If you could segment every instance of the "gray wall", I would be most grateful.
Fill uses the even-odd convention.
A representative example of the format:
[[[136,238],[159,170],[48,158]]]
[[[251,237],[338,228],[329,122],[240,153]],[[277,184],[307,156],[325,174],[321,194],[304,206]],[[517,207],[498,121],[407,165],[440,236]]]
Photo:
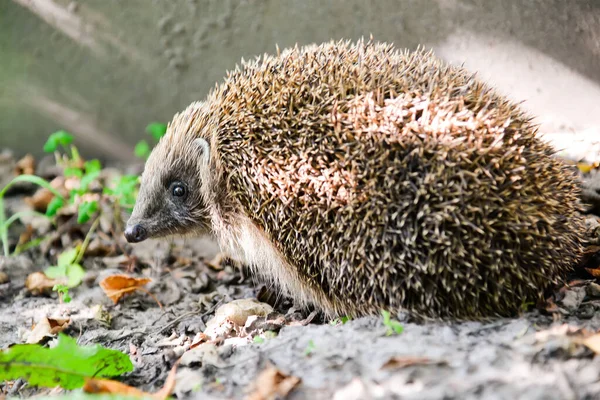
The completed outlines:
[[[526,101],[525,105],[539,117],[545,131],[597,129],[600,125],[600,1],[588,0],[328,0],[256,0],[238,1],[216,0],[0,0],[0,146],[38,154],[47,135],[58,129],[67,129],[76,135],[78,144],[87,154],[125,160],[131,157],[133,145],[145,135],[144,128],[151,121],[167,122],[173,114],[195,100],[202,98],[239,60],[286,46],[344,38],[354,39],[372,34],[376,39],[394,42],[396,46],[414,48],[419,44],[434,48],[438,55],[452,62],[463,63],[515,99]]]

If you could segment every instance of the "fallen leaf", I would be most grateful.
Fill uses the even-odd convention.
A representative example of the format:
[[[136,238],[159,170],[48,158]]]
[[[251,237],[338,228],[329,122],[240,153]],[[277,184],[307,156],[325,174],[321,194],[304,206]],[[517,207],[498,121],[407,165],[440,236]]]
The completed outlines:
[[[29,224],[27,224],[26,227],[25,231],[19,236],[18,244],[17,245],[18,247],[22,246],[31,241],[34,231],[33,227]]]
[[[586,174],[590,172],[595,169],[599,168],[600,167],[600,163],[596,162],[592,163],[578,162],[577,167],[582,173]]]
[[[125,275],[118,274],[105,277],[100,283],[101,288],[102,288],[107,296],[116,304],[125,294],[142,289],[142,286],[152,281],[148,278],[136,278]]]
[[[265,303],[261,303],[255,299],[241,299],[235,300],[221,306],[215,311],[215,315],[206,324],[206,328],[203,333],[212,340],[214,340],[220,337],[224,338],[228,336],[234,328],[243,327],[249,317],[255,315],[260,317],[264,317],[270,314],[274,310],[271,306]]]
[[[41,212],[45,212],[49,204],[55,196],[51,191],[45,188],[40,188],[30,197],[25,197],[24,199],[25,203],[32,207],[36,211]]]
[[[283,398],[289,394],[300,382],[300,378],[286,375],[270,364],[265,370],[263,370],[257,378],[254,384],[254,391],[246,398],[249,400],[271,400]]]
[[[600,277],[600,269],[594,269],[586,268],[586,271],[591,275],[596,278]]]
[[[27,154],[16,163],[15,168],[15,175],[35,175],[35,158],[31,154]]]
[[[95,379],[93,378],[87,379],[83,389],[84,392],[98,394],[102,393],[115,394],[140,398],[151,398],[159,400],[167,399],[174,390],[176,382],[176,371],[179,361],[179,359],[173,366],[166,379],[162,389],[154,393],[148,393],[114,380],[104,379]]]
[[[57,284],[63,284],[66,282],[65,280],[48,278],[43,272],[34,272],[27,277],[25,283],[25,287],[34,295],[39,295],[45,293],[49,291]]]
[[[442,364],[446,362],[440,361],[432,360],[426,357],[406,356],[396,356],[391,358],[387,362],[382,365],[381,369],[397,369],[404,368],[409,366],[418,365],[429,365]]]
[[[206,265],[210,267],[215,270],[220,271],[224,268],[223,264],[226,259],[227,261],[227,255],[223,253],[217,253],[214,258],[208,261],[205,261]]]
[[[600,354],[600,333],[595,334],[584,339],[583,339],[581,343],[597,354]]]
[[[48,318],[44,318],[33,327],[32,331],[28,334],[27,338],[26,343],[33,344],[39,343],[46,337],[53,336],[57,334],[65,329],[70,325],[71,319],[69,318]]]

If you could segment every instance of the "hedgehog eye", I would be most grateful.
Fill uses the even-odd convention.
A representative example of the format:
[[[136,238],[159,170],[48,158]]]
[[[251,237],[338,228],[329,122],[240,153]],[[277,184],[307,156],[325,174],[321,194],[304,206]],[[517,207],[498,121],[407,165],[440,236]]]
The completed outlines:
[[[172,184],[171,188],[171,192],[174,197],[182,197],[186,195],[186,189],[184,185],[180,182],[176,182]]]

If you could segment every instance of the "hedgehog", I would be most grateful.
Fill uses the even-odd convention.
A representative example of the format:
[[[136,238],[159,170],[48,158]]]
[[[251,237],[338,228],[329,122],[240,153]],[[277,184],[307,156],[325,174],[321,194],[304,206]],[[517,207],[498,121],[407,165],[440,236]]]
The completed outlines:
[[[353,42],[344,40],[292,47],[237,64],[206,96],[175,115],[146,162],[136,203],[125,230],[127,242],[136,243],[151,238],[211,234],[226,255],[300,305],[327,315],[357,317],[378,314],[383,310],[434,319],[482,319],[513,316],[526,304],[540,301],[551,287],[562,282],[580,259],[584,226],[578,203],[580,189],[575,172],[555,157],[554,149],[537,138],[538,127],[527,113],[462,67],[449,64],[422,47],[412,51],[370,39]]]

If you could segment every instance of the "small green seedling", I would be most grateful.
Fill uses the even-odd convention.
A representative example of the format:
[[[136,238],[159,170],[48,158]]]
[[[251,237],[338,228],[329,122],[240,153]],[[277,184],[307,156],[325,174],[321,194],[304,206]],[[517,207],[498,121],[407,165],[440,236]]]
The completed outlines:
[[[136,175],[122,175],[116,180],[114,189],[106,187],[103,189],[104,194],[115,196],[118,200],[119,205],[125,209],[131,212],[135,203],[139,182],[139,177]]]
[[[146,160],[149,156],[151,152],[151,150],[150,146],[146,140],[140,140],[136,145],[134,149],[134,153],[136,157]]]
[[[153,123],[148,124],[146,128],[146,132],[150,134],[154,139],[155,141],[159,141],[166,133],[167,129],[167,125],[162,123],[153,122]]]
[[[155,142],[159,142],[160,138],[164,136],[167,130],[167,125],[162,123],[153,122],[146,126],[146,132],[152,136]],[[146,160],[149,156],[151,152],[151,147],[149,143],[145,140],[140,140],[136,145],[134,149],[134,154],[139,158]]]
[[[313,341],[314,340],[309,340],[309,341],[304,351],[304,355],[307,356],[308,356],[313,353],[315,349],[315,345]]]
[[[80,284],[85,274],[85,270],[83,268],[78,262],[78,248],[76,247],[65,251],[61,253],[57,260],[57,265],[48,267],[45,272],[45,275],[53,279],[67,278],[68,281],[66,287],[71,288]]]
[[[89,221],[94,214],[99,210],[99,206],[97,201],[93,200],[94,201],[86,201],[79,204],[78,209],[78,216],[77,221],[79,224],[83,224]]]
[[[0,382],[18,379],[24,379],[32,386],[39,386],[52,388],[59,386],[68,390],[80,388],[85,384],[86,378],[110,378],[132,371],[134,367],[128,355],[116,350],[104,348],[99,345],[85,346],[79,346],[75,339],[60,333],[56,347],[48,348],[38,344],[18,344],[0,352]]]
[[[60,284],[56,284],[53,288],[53,291],[55,291],[58,293],[60,302],[69,303],[72,299],[69,294],[69,290],[68,286]]]
[[[382,310],[381,313],[383,317],[383,324],[387,327],[386,336],[389,336],[395,333],[396,334],[400,334],[402,333],[404,329],[401,323],[395,320],[392,320],[391,317],[390,313],[388,311]]]
[[[59,147],[62,147],[65,152],[68,152],[69,148],[68,146],[73,142],[73,136],[64,130],[60,130],[50,135],[43,147],[44,152],[52,153],[58,151]]]
[[[253,341],[253,343],[260,344],[264,343],[265,341],[265,339],[260,336],[254,336]]]
[[[343,317],[332,319],[334,320],[330,321],[330,325],[334,325],[333,326],[342,324],[342,325],[346,323],[352,319],[348,316],[343,316]]]

